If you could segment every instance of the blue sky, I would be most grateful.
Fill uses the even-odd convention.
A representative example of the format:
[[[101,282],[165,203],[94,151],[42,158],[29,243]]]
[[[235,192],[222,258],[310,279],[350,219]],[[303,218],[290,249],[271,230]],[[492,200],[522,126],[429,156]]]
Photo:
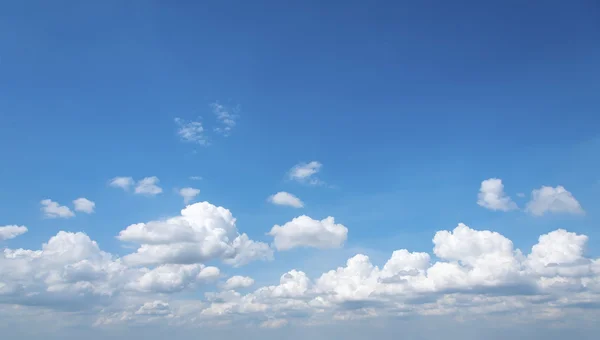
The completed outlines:
[[[478,231],[491,230],[504,236],[527,256],[540,237],[561,228],[590,238],[579,256],[593,262],[599,257],[600,138],[599,134],[600,50],[599,6],[593,1],[412,2],[306,1],[301,3],[222,1],[168,3],[159,1],[47,2],[1,2],[0,8],[0,201],[0,226],[26,226],[28,231],[0,242],[2,249],[39,249],[60,231],[85,233],[116,261],[123,261],[149,240],[139,236],[133,244],[116,237],[131,225],[177,217],[185,206],[179,190],[193,187],[201,191],[192,201],[225,207],[236,219],[236,231],[269,248],[274,259],[235,267],[216,256],[192,264],[217,266],[222,274],[215,283],[193,282],[173,294],[151,291],[129,293],[106,282],[129,302],[109,300],[114,313],[127,313],[151,301],[164,301],[177,315],[178,301],[206,301],[203,293],[219,291],[219,283],[236,274],[252,277],[256,285],[243,293],[252,294],[262,286],[277,285],[281,275],[293,269],[306,273],[317,295],[319,277],[357,254],[365,254],[381,269],[395,249],[430,253],[432,263],[457,261],[473,270],[467,259],[434,251],[432,240],[437,231],[452,231],[461,222]],[[307,225],[292,225],[279,236],[300,245],[289,249],[277,249],[277,236],[266,234],[302,215],[308,215],[324,236],[306,235]],[[95,309],[81,317],[80,332],[126,336],[125,330],[92,328],[93,318],[109,318]],[[46,198],[68,207],[74,216],[67,218],[45,218],[40,202]],[[139,180],[156,175],[162,192],[150,195],[134,193]],[[279,192],[292,194],[303,202],[301,209],[271,203],[269,197]],[[151,270],[174,261],[127,264],[125,278],[138,282],[135,270]],[[275,326],[300,327],[303,321],[269,308]],[[0,299],[1,315],[15,306],[32,304],[19,299],[24,291],[13,291],[14,296]],[[57,309],[65,297],[49,296],[53,304],[34,303],[24,320],[35,321],[34,308]],[[478,194],[484,180],[499,178],[486,202],[478,205]],[[549,187],[537,201],[541,215],[526,210],[534,189]],[[95,203],[93,212],[75,211],[72,200],[83,197]],[[328,233],[321,220],[334,216],[333,229],[347,228],[347,235]],[[6,286],[46,290],[40,282],[27,284],[20,277]],[[127,191],[110,184],[115,177],[131,177],[134,182]],[[316,161],[315,174],[292,177],[294,167],[305,168]],[[180,130],[192,121],[205,130],[186,136]],[[598,303],[600,290],[587,287],[585,301]],[[387,307],[372,307],[381,321],[390,316]],[[565,317],[564,329],[575,329],[575,312]],[[343,331],[337,320],[327,325],[334,336]],[[142,321],[158,327],[175,327],[164,320]],[[274,337],[283,330],[257,329],[256,333]],[[0,273],[15,273],[5,258]],[[59,338],[72,330],[70,326],[52,332]],[[517,332],[537,328],[537,318]],[[80,258],[51,269],[61,272]],[[219,112],[229,114],[234,123],[224,122]],[[422,312],[414,324],[428,323]],[[251,324],[265,321],[251,315]],[[37,338],[25,331],[18,336]],[[479,233],[483,239],[497,237]]]

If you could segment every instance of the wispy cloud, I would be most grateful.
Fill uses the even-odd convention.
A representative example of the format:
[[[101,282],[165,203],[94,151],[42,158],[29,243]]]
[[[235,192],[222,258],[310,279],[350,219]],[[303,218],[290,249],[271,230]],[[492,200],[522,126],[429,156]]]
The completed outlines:
[[[221,126],[214,128],[214,131],[225,136],[229,136],[232,130],[236,126],[236,121],[239,117],[238,113],[240,110],[239,106],[232,107],[228,107],[221,104],[217,102],[210,104],[212,110],[215,115]]]
[[[584,214],[584,211],[580,204],[571,193],[562,186],[553,187],[547,186],[542,186],[541,188],[532,190],[532,198],[530,202],[528,202],[525,210],[535,216],[541,216],[547,213],[563,213],[580,215]]]
[[[66,206],[62,206],[57,202],[53,201],[50,199],[45,199],[40,202],[42,206],[41,210],[44,214],[45,217],[50,218],[70,218],[76,216],[70,208]]]
[[[180,118],[175,118],[175,122],[178,126],[177,133],[181,140],[185,142],[195,143],[201,145],[205,146],[209,145],[209,141],[207,136],[205,134],[205,130],[201,121],[186,121]]]
[[[312,161],[308,163],[300,163],[291,168],[288,174],[289,179],[308,184],[313,185],[320,185],[325,183],[319,179],[315,176],[320,170],[322,166],[321,162]]]
[[[179,190],[179,195],[183,197],[185,205],[191,202],[200,192],[200,190],[195,188],[190,187],[186,187]]]
[[[151,177],[146,177],[136,182],[132,177],[116,177],[112,179],[109,183],[110,186],[122,189],[125,191],[129,191],[132,186],[135,186],[134,193],[137,194],[149,196],[153,196],[159,194],[163,192],[162,188],[158,186],[159,179],[155,176],[149,176]]]

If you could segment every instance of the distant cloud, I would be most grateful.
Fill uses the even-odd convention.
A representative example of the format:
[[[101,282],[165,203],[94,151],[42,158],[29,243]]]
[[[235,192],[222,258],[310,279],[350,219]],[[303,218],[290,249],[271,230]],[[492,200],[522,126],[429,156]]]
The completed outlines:
[[[129,190],[129,189],[134,183],[134,181],[132,177],[115,177],[110,181],[109,185],[113,187],[120,188],[124,190]]]
[[[300,163],[296,165],[289,171],[288,176],[291,179],[300,182],[309,184],[314,185],[322,184],[323,182],[314,176],[319,172],[322,166],[321,162],[312,161],[308,163]]]
[[[305,205],[304,204],[299,198],[294,195],[287,192],[279,192],[270,196],[268,199],[268,201],[276,205],[281,205],[293,207],[297,208],[301,208]]]
[[[491,178],[486,180],[482,181],[478,197],[477,204],[487,209],[497,211],[508,211],[518,209],[516,203],[511,200],[511,198],[504,193],[504,186],[501,179],[495,178]]]
[[[177,133],[181,140],[185,142],[189,142],[194,143],[205,146],[210,145],[207,137],[205,134],[205,129],[200,121],[186,121],[180,118],[175,118],[175,122],[178,126]]]
[[[221,288],[224,290],[235,290],[241,288],[247,288],[253,285],[256,282],[251,277],[243,276],[232,276],[223,284]]]
[[[192,180],[201,180],[204,179],[200,176],[190,176],[189,179]]]
[[[195,188],[187,187],[179,190],[179,194],[183,197],[185,205],[191,202],[200,192],[200,190]]]
[[[213,112],[216,116],[217,120],[220,122],[221,126],[215,128],[214,131],[225,136],[229,136],[233,128],[235,127],[237,118],[239,117],[237,113],[240,111],[239,106],[233,107],[227,107],[217,102],[210,105]]]
[[[40,202],[42,206],[41,210],[43,211],[45,217],[50,218],[70,218],[76,215],[71,211],[69,207],[65,206],[61,206],[60,204],[49,199],[45,199]]]
[[[152,177],[147,177],[137,182],[135,189],[135,193],[144,195],[153,196],[162,193],[163,190],[157,184],[160,180],[155,176],[150,176]]]
[[[146,177],[136,182],[132,177],[116,177],[112,179],[109,183],[110,186],[123,189],[123,190],[128,191],[134,185],[134,193],[140,195],[153,196],[159,194],[163,192],[162,188],[157,185],[159,181],[158,177],[154,176],[149,176],[151,177]]]
[[[7,226],[0,226],[0,241],[4,241],[7,240],[12,239],[27,232],[28,230],[25,226],[9,225]]]
[[[83,212],[89,214],[93,213],[95,209],[95,202],[92,201],[85,198],[79,198],[73,201],[75,211]]]
[[[553,187],[547,186],[542,186],[541,188],[532,190],[532,199],[528,202],[525,210],[535,216],[541,216],[547,213],[559,213],[580,214],[584,214],[584,211],[579,203],[571,193],[562,186]]]
[[[517,193],[516,196],[522,198],[526,196],[524,193]]]

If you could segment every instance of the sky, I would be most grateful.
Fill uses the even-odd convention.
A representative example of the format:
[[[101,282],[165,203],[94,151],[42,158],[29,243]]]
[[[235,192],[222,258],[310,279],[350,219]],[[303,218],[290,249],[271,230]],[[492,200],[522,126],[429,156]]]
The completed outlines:
[[[597,338],[600,311],[600,99],[600,7],[596,1],[306,1],[298,2],[264,1],[33,1],[0,1],[0,332],[8,339],[128,339],[132,337],[192,339],[234,339],[244,337],[271,339],[436,339],[525,338],[532,339]]]

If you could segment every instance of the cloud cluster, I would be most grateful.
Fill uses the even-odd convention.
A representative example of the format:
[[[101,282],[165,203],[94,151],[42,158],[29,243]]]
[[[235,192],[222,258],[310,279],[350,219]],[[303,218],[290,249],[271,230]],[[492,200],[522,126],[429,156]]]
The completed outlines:
[[[584,214],[584,210],[574,196],[562,186],[553,187],[547,186],[542,186],[541,188],[532,190],[531,199],[526,205],[524,211],[534,216],[541,216],[548,213],[553,213],[574,214],[579,215]],[[478,197],[477,204],[487,209],[497,211],[509,211],[519,209],[517,205],[504,191],[504,186],[501,179],[495,178],[491,178],[486,180],[482,181]],[[518,192],[517,196],[524,197],[524,194]]]
[[[68,207],[60,204],[50,199],[45,199],[40,202],[42,206],[41,210],[46,218],[70,218],[75,216],[75,213]],[[73,199],[74,211],[90,214],[94,212],[96,204],[92,201],[86,198],[82,197],[74,200]]]
[[[129,191],[133,186],[133,191],[135,194],[147,196],[154,196],[159,194],[163,192],[162,188],[158,186],[159,181],[158,177],[154,176],[150,176],[139,180],[137,182],[131,177],[115,177],[109,181],[109,185],[116,188],[119,188],[125,191]]]
[[[266,328],[276,328],[290,324],[309,325],[375,318],[454,316],[458,317],[509,314],[517,319],[560,319],[567,313],[600,307],[600,260],[584,256],[588,236],[559,229],[540,236],[537,243],[527,253],[515,248],[513,242],[498,232],[473,229],[462,223],[451,230],[440,230],[432,237],[433,253],[413,252],[403,248],[393,251],[388,260],[381,264],[373,263],[367,254],[355,254],[344,265],[313,277],[298,268],[284,273],[275,284],[262,286],[243,294],[237,291],[255,286],[254,278],[237,275],[226,278],[218,268],[210,264],[221,263],[235,267],[252,261],[272,258],[272,250],[264,243],[253,241],[237,230],[236,221],[229,210],[203,202],[189,205],[177,216],[168,219],[130,225],[119,233],[118,240],[139,245],[134,252],[120,257],[101,250],[98,244],[82,233],[59,232],[38,250],[6,248],[0,255],[0,305],[37,306],[78,315],[99,327],[133,324],[162,323],[177,327],[243,322]],[[282,226],[275,226],[270,233],[278,250],[306,246],[323,248],[340,246],[346,240],[348,229],[330,217],[319,221],[301,215]],[[0,234],[6,240],[26,231],[23,227],[0,227]],[[200,289],[205,292],[202,297],[197,293]]]

